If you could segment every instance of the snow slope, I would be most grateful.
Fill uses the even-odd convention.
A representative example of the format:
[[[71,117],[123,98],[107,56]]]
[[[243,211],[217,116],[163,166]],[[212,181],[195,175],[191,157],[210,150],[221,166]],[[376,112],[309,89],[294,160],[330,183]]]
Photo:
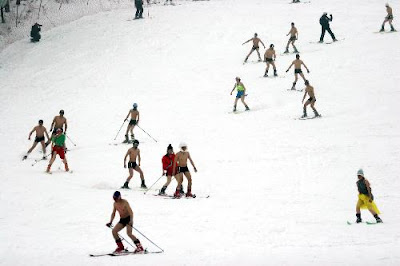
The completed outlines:
[[[0,161],[1,188],[0,193],[0,265],[7,265],[152,265],[399,265],[399,183],[400,136],[399,115],[399,34],[373,34],[378,30],[385,14],[384,1],[314,1],[309,4],[288,5],[289,1],[235,0],[184,2],[176,6],[154,6],[145,20],[131,21],[133,10],[116,11],[94,15],[48,31],[40,43],[32,44],[25,40],[14,43],[0,53],[0,91],[0,142],[2,149]],[[161,158],[170,142],[177,149],[180,141],[186,141],[199,173],[193,173],[193,193],[211,198],[171,200],[147,195],[137,189],[122,192],[135,211],[135,227],[165,250],[163,254],[140,256],[90,258],[87,254],[111,251],[116,247],[109,229],[105,227],[112,210],[112,193],[122,185],[127,175],[122,163],[127,147],[110,145],[133,102],[138,102],[141,113],[141,127],[157,139],[157,143],[137,128],[136,135],[141,142],[142,168],[149,186],[161,176]],[[293,81],[292,71],[285,73],[295,55],[277,57],[278,74],[285,77],[263,79],[264,63],[257,63],[254,53],[246,65],[241,64],[252,45],[240,45],[257,32],[266,45],[274,43],[278,54],[283,52],[292,20],[299,29],[298,48],[311,73],[305,75],[316,90],[316,107],[324,118],[304,121],[294,120],[302,114],[302,93],[287,91]],[[78,146],[67,143],[71,151],[67,154],[72,175],[59,170],[59,158],[53,165],[54,175],[45,175],[46,162],[40,162],[32,167],[33,159],[41,156],[38,148],[24,163],[19,160],[31,144],[26,137],[39,118],[43,119],[47,128],[60,109],[64,109],[69,124],[68,135]],[[384,224],[369,227],[365,224],[348,226],[346,220],[355,221],[356,172],[361,166],[371,184]],[[253,111],[230,115],[234,97],[229,95],[235,76],[240,76],[248,90],[247,102]],[[332,30],[344,41],[328,45],[308,43],[319,39],[318,19],[324,10],[333,14]],[[150,250],[158,250],[138,234],[139,239]],[[373,221],[372,215],[363,210],[363,220]],[[136,172],[131,186],[140,186]],[[400,8],[397,3],[392,5],[395,14]],[[166,192],[173,193],[174,180]],[[164,179],[153,188],[161,189]],[[117,141],[124,139],[121,131]]]

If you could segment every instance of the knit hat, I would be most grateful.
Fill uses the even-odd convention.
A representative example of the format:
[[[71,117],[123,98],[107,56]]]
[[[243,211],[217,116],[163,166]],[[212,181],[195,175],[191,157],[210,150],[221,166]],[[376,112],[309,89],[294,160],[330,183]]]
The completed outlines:
[[[363,169],[359,169],[357,172],[357,176],[359,176],[359,175],[363,177],[364,177],[364,174]]]
[[[167,148],[167,150],[173,150],[173,148],[171,144],[169,144]]]

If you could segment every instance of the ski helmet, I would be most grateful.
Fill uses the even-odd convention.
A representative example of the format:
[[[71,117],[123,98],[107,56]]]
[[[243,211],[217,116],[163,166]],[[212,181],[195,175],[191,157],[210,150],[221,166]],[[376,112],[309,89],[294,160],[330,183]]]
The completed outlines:
[[[181,149],[185,147],[187,148],[187,144],[185,142],[181,142],[179,145],[179,146]]]
[[[134,147],[135,145],[138,146],[139,144],[139,142],[136,138],[133,142]]]
[[[137,103],[134,103],[133,105],[133,109],[136,109],[138,107]]]
[[[121,193],[119,191],[115,191],[113,195],[113,198],[114,200],[122,198],[121,197]]]

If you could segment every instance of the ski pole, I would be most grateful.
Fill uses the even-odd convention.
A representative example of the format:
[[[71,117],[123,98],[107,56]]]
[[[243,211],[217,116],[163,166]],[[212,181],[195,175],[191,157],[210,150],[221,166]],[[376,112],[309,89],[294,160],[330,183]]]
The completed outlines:
[[[31,165],[33,166],[39,162],[40,161],[45,159],[38,159],[40,160],[35,160],[35,162]],[[49,154],[45,156],[46,160],[48,156],[52,154],[52,152],[49,153]]]
[[[138,125],[135,125],[139,128],[151,138],[156,142],[158,141],[155,139],[148,133]]]
[[[121,126],[114,139],[115,141],[120,132],[122,128],[126,121],[125,119]]]
[[[135,247],[129,242],[118,233],[117,232],[118,237],[127,243],[135,249],[137,247]],[[108,228],[113,229],[114,228],[112,224],[109,226],[106,227],[110,227]]]
[[[75,146],[77,145],[71,140],[71,139],[68,135],[66,135],[70,142]]]
[[[164,175],[164,174],[154,182],[153,185],[152,185],[143,193],[145,194],[160,180]]]
[[[132,225],[128,225],[130,226],[136,231],[144,237],[155,246],[161,250],[163,252],[165,251],[157,245],[148,238],[146,236],[133,226]]]

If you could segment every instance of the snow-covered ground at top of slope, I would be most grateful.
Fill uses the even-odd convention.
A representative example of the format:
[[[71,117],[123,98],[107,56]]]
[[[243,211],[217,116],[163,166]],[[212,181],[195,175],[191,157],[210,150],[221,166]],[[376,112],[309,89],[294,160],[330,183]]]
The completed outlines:
[[[286,1],[221,1],[185,2],[175,6],[153,6],[151,16],[132,22],[132,10],[118,10],[87,17],[47,31],[39,43],[33,44],[23,40],[10,45],[0,53],[0,106],[1,183],[0,198],[0,265],[110,265],[153,264],[181,265],[396,265],[400,263],[399,248],[398,167],[400,145],[398,69],[400,61],[397,44],[400,38],[398,33],[377,34],[385,14],[384,2],[368,1],[313,1],[308,4],[290,4]],[[122,192],[122,196],[130,202],[135,213],[134,226],[166,251],[161,254],[137,256],[90,258],[88,254],[112,251],[116,245],[107,226],[112,209],[112,195],[124,182],[129,172],[123,168],[123,159],[129,146],[111,144],[121,142],[126,129],[126,122],[115,142],[114,138],[134,101],[139,105],[140,125],[156,142],[137,127],[134,135],[139,139],[142,158],[141,164],[148,187],[162,175],[161,158],[170,142],[178,152],[178,143],[186,141],[198,172],[190,166],[193,178],[193,191],[199,198],[172,200],[153,196],[165,181],[165,176],[145,195],[138,188],[140,181],[136,172],[131,182],[132,190]],[[67,155],[72,174],[63,173],[59,157],[54,164],[52,175],[43,174],[47,164],[44,160],[32,166],[33,160],[42,156],[38,147],[24,162],[20,159],[33,142],[27,140],[30,129],[42,118],[47,129],[59,109],[64,109],[68,122],[68,136],[77,146],[66,140],[70,150]],[[317,109],[323,118],[302,121],[297,119],[302,113],[302,92],[288,91],[294,79],[293,70],[285,72],[295,55],[279,56],[285,49],[291,22],[295,22],[299,32],[297,47],[310,72],[304,75],[315,88]],[[356,172],[361,166],[370,182],[384,223],[373,226],[362,224],[348,226],[345,221],[355,221],[355,206],[357,199]],[[252,44],[240,45],[256,32],[267,46],[274,43],[278,56],[276,62],[279,78],[262,78],[266,64],[257,62],[254,52],[244,66],[243,61]],[[229,95],[236,76],[240,76],[247,89],[249,112],[231,113],[234,97]],[[317,44],[320,32],[319,18],[324,11],[333,14],[332,30],[341,41],[331,44]],[[157,250],[146,238],[134,231],[146,248]],[[373,221],[373,217],[365,209],[362,213],[363,221]],[[173,180],[166,193],[173,194],[176,184]],[[400,8],[397,3],[392,3],[395,14]],[[296,88],[304,88],[300,79]],[[239,102],[238,108],[241,112],[244,108]]]

